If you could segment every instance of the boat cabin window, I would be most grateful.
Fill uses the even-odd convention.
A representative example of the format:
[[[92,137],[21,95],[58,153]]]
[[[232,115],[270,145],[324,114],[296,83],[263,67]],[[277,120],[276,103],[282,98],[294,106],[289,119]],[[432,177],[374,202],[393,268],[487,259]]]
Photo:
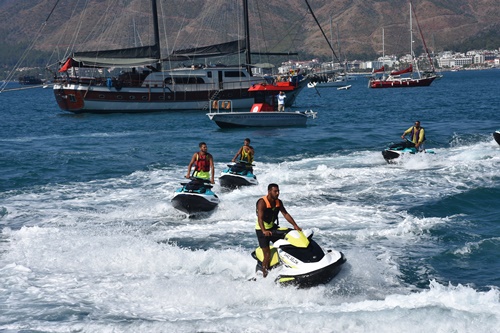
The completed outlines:
[[[225,71],[224,73],[224,77],[228,78],[231,77],[235,78],[244,77],[246,76],[244,72],[240,71]]]
[[[262,91],[258,91],[260,92],[256,92],[253,94],[254,96],[255,103],[266,103],[272,106],[276,105],[275,104],[274,101],[275,99],[273,95]]]
[[[177,84],[202,84],[206,82],[200,77],[174,77],[174,82]],[[166,80],[165,82],[168,84]],[[165,79],[168,80],[169,78]]]
[[[210,78],[212,78],[212,72],[210,71],[207,72],[207,77]]]

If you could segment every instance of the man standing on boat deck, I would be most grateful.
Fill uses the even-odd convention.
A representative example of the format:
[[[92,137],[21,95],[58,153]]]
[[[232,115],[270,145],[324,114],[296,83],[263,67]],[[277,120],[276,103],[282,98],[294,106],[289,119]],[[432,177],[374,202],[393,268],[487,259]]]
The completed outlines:
[[[199,145],[200,151],[194,154],[188,166],[188,171],[185,177],[189,179],[191,176],[191,169],[194,164],[195,168],[193,173],[193,177],[194,177],[206,180],[210,179],[210,183],[214,184],[214,167],[213,156],[206,150],[208,150],[207,146],[205,142],[200,142]]]
[[[411,132],[411,140],[410,140],[414,145],[414,147],[421,151],[424,149],[423,144],[425,140],[425,133],[424,128],[420,126],[420,121],[416,121],[414,125],[405,131],[401,137],[403,139],[405,139],[406,135],[410,134]]]
[[[282,91],[281,90],[278,96],[277,95],[278,103],[278,111],[283,112],[281,111],[285,111],[285,100],[286,96],[284,92]]]
[[[279,186],[273,183],[268,185],[268,191],[267,195],[260,198],[256,204],[257,222],[255,227],[259,245],[263,252],[264,257],[262,262],[263,276],[266,277],[270,262],[270,242],[273,242],[283,237],[273,235],[273,231],[278,229],[278,215],[280,211],[287,221],[293,226],[295,230],[301,230],[292,217],[286,210],[282,202],[279,198]]]

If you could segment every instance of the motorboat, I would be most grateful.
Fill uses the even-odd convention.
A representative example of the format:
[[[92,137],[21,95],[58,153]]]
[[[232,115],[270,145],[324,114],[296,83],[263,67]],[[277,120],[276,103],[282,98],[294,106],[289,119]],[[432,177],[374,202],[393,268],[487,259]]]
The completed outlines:
[[[400,156],[407,154],[415,154],[421,152],[435,154],[434,150],[430,149],[426,149],[419,151],[411,141],[407,140],[402,142],[394,144],[383,150],[382,154],[385,160],[389,163],[395,163]]]
[[[496,142],[500,145],[500,130],[498,130],[494,132],[493,135],[494,138]]]
[[[336,73],[328,75],[323,75],[317,74],[312,76],[310,81],[307,85],[308,88],[337,88],[337,90],[349,89],[352,86],[348,82],[357,79],[353,76],[347,75],[344,73]],[[344,88],[348,86],[349,88]]]
[[[173,207],[191,216],[201,213],[205,213],[213,211],[218,205],[220,201],[217,195],[212,190],[212,185],[206,180],[198,178],[191,178],[191,181],[186,183],[181,183],[182,187],[176,190],[174,195],[171,200]]]
[[[223,170],[219,178],[220,184],[222,187],[231,188],[237,188],[243,186],[258,185],[257,177],[254,175],[252,165],[243,161],[239,161],[233,164],[228,164],[226,169]]]
[[[335,250],[323,250],[313,239],[313,230],[307,230],[300,231],[282,228],[273,231],[273,236],[280,237],[270,248],[271,252],[271,257],[269,269],[277,272],[276,282],[281,285],[293,285],[302,288],[315,286],[328,283],[341,271],[342,265],[347,261],[343,253]],[[256,269],[257,274],[262,271],[263,250],[259,247],[252,253],[252,257],[257,260]]]
[[[269,84],[255,84],[247,90],[255,97],[255,102],[249,111],[234,111],[232,100],[211,100],[209,113],[207,113],[208,118],[213,121],[221,128],[256,127],[277,127],[306,126],[308,119],[315,119],[318,113],[311,110],[303,111],[277,111],[277,96],[280,91],[286,92],[296,90],[293,86]]]

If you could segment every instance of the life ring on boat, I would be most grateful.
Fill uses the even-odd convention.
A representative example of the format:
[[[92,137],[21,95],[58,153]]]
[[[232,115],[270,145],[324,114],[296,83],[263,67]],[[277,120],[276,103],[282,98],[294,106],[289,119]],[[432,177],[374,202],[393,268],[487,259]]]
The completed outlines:
[[[212,105],[212,109],[218,109],[218,102],[217,100],[213,100]]]
[[[231,102],[230,101],[226,101],[224,105],[225,110],[226,109],[230,109],[231,107]]]

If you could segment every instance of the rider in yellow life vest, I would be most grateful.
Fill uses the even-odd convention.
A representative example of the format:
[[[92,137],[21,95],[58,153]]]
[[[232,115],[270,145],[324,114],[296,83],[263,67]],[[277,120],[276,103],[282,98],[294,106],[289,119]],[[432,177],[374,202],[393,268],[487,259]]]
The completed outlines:
[[[263,276],[266,277],[270,261],[270,249],[269,245],[271,241],[273,242],[281,238],[280,236],[273,236],[272,231],[278,229],[278,215],[280,211],[287,221],[293,226],[295,230],[301,230],[292,217],[286,210],[282,202],[279,198],[279,188],[277,184],[268,184],[268,194],[259,199],[256,204],[257,222],[255,227],[259,245],[263,252],[264,258],[262,263],[263,271]]]
[[[420,121],[416,121],[414,125],[405,131],[401,137],[403,139],[405,139],[406,135],[410,134],[411,132],[411,140],[410,140],[418,150],[423,150],[423,144],[425,140],[425,132],[424,128],[420,126]]]
[[[240,161],[242,161],[246,162],[250,164],[253,163],[254,159],[254,153],[255,153],[254,149],[251,145],[250,147],[250,142],[251,142],[249,138],[245,138],[244,140],[244,144],[238,151],[235,155],[232,160],[232,162],[235,162],[238,156],[240,156]]]
[[[194,177],[209,180],[210,178],[210,183],[214,184],[214,167],[213,156],[206,150],[208,150],[207,146],[205,142],[201,142],[199,145],[200,151],[193,154],[192,158],[189,164],[187,173],[185,177],[189,179],[191,176],[191,171],[193,164],[195,167],[193,174]]]

